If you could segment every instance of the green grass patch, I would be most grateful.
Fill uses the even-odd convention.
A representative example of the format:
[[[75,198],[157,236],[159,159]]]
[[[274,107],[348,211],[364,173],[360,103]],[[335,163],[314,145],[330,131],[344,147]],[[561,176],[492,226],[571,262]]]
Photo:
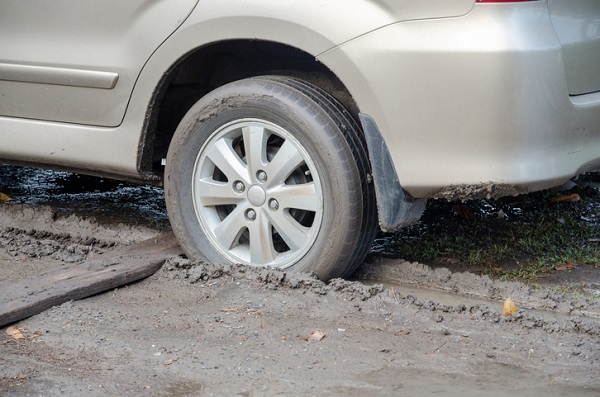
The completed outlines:
[[[381,255],[432,264],[447,263],[470,268],[466,270],[487,274],[492,277],[507,280],[536,280],[563,266],[600,264],[600,194],[597,188],[578,187],[566,193],[547,191],[496,200],[475,200],[463,203],[440,200],[430,200],[421,221],[417,224],[392,235],[381,235],[374,250]],[[551,200],[569,194],[578,194],[581,200],[574,202],[555,202]]]

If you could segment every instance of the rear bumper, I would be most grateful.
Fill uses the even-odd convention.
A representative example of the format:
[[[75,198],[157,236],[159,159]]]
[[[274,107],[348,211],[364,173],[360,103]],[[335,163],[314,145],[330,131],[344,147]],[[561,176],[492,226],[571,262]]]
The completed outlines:
[[[546,1],[514,4],[478,5],[465,17],[397,23],[358,38],[322,55],[320,59],[338,74],[350,90],[361,111],[375,120],[387,145],[402,187],[414,198],[443,197],[450,199],[505,196],[543,189],[560,184],[577,174],[598,167],[600,163],[600,93],[569,97],[560,43],[549,17]]]

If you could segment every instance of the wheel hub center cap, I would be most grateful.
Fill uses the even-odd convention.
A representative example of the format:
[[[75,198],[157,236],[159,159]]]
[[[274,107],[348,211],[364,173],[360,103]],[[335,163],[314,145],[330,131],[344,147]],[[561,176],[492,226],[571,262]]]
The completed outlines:
[[[266,199],[266,193],[263,188],[257,185],[253,185],[248,191],[247,195],[248,199],[253,206],[261,206],[265,203]]]

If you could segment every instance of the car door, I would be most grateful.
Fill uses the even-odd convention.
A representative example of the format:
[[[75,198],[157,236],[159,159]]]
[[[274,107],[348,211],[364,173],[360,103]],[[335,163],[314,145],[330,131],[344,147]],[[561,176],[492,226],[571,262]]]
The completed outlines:
[[[123,119],[134,84],[144,64],[160,44],[181,25],[199,0],[28,0],[0,0],[0,116],[4,116],[100,126],[118,126]]]

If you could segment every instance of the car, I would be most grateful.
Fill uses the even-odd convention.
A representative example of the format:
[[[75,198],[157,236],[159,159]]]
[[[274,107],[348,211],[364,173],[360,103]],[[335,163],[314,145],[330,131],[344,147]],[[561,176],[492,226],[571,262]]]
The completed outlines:
[[[418,221],[428,198],[460,200],[516,195],[561,185],[579,174],[600,169],[600,2],[593,0],[306,0],[177,0],[93,0],[0,1],[0,162],[50,168],[163,186],[171,226],[187,256],[215,263],[238,263],[314,273],[323,280],[350,275],[364,259],[378,230],[393,231]]]

